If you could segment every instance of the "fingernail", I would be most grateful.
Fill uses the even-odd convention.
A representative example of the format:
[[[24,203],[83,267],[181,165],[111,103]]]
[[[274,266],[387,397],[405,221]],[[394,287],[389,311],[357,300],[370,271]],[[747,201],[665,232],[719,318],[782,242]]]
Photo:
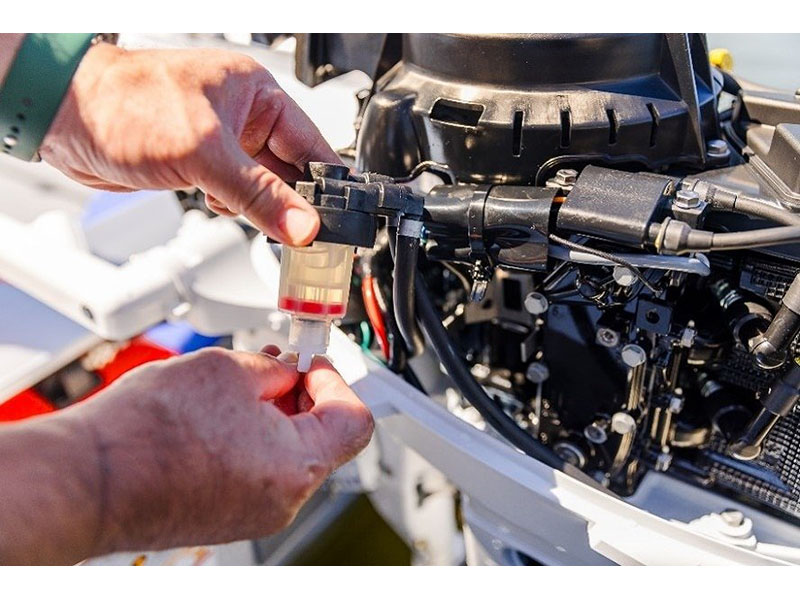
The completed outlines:
[[[298,360],[298,353],[289,351],[285,351],[277,356],[278,360],[290,364],[297,364]]]
[[[311,241],[316,231],[317,225],[317,220],[312,208],[291,207],[285,211],[280,227],[290,243],[297,244],[305,244]]]

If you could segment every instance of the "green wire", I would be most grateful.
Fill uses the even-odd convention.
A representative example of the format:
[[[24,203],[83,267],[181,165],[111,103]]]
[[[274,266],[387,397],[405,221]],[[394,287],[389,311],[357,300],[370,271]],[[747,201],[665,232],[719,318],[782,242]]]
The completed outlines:
[[[365,321],[360,322],[360,328],[362,336],[361,348],[366,351],[369,351],[371,345],[372,335],[370,325]]]

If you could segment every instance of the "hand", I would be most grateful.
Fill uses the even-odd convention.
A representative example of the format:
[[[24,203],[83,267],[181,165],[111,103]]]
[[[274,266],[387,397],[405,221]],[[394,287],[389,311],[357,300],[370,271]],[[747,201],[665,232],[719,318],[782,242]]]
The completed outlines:
[[[278,348],[270,347],[258,355],[212,348],[167,361],[148,364],[129,373],[98,396],[64,412],[90,430],[98,441],[105,503],[98,518],[102,535],[93,553],[129,549],[151,549],[252,538],[275,532],[290,523],[305,500],[315,491],[333,469],[355,456],[368,443],[374,426],[369,411],[324,358],[316,358],[309,373],[300,378],[293,364],[274,357]],[[281,410],[273,400],[280,399]]]
[[[104,43],[91,48],[81,63],[65,99],[40,149],[42,158],[78,182],[97,188],[115,191],[142,189],[178,189],[198,186],[206,192],[209,208],[223,215],[244,214],[261,230],[285,244],[304,245],[314,239],[319,227],[318,213],[285,182],[298,179],[308,161],[340,162],[312,122],[255,59],[236,53],[216,49],[127,51]]]

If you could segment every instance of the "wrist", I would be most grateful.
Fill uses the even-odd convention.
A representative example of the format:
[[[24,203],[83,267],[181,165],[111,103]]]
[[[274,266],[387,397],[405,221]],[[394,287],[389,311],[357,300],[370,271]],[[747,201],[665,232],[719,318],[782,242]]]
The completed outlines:
[[[47,160],[49,154],[63,150],[63,146],[86,126],[83,122],[92,113],[84,109],[99,95],[100,83],[103,77],[113,65],[127,51],[109,43],[102,42],[91,46],[81,61],[52,123],[42,142],[41,149],[42,158]]]
[[[0,563],[33,564],[71,564],[93,555],[102,547],[101,508],[102,482],[97,479],[97,451],[85,427],[77,420],[68,417],[67,412],[0,426],[0,506],[4,507],[0,515]]]

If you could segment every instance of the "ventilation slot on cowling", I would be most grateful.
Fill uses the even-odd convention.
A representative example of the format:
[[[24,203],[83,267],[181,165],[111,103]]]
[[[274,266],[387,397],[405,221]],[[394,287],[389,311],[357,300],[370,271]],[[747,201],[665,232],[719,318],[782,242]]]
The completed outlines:
[[[523,111],[516,111],[514,115],[513,126],[512,151],[513,156],[518,157],[521,155],[522,149],[522,143],[523,121],[524,115]]]
[[[571,140],[571,114],[569,108],[565,108],[560,110],[561,136],[561,147],[569,147]]]
[[[613,108],[608,108],[606,112],[609,124],[609,136],[608,141],[609,145],[614,145],[617,141],[618,132],[619,124],[616,112]]]
[[[657,109],[652,102],[646,105],[651,116],[651,120],[650,139],[649,143],[650,147],[654,147],[656,145],[658,129],[659,128],[660,116]]]
[[[444,99],[438,99],[435,103],[431,111],[430,115],[433,120],[465,126],[476,127],[484,110],[484,105],[466,103]]]

